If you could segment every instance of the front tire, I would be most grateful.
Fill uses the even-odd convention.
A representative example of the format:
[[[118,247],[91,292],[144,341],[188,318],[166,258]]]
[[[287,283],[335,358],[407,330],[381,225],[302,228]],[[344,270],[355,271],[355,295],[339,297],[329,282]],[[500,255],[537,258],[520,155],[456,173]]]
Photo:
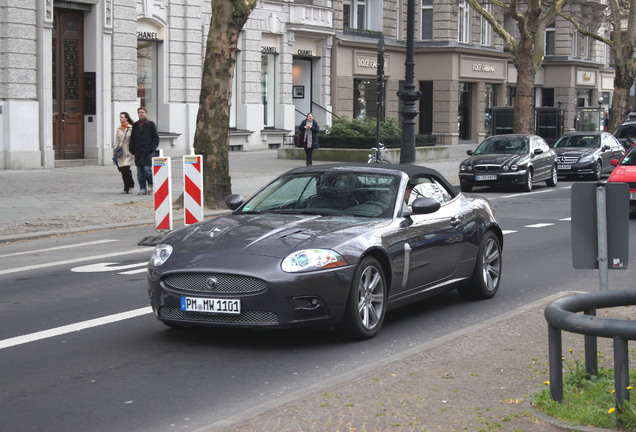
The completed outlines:
[[[533,174],[532,169],[528,168],[525,181],[523,186],[522,189],[524,192],[531,192],[533,187]]]
[[[361,262],[356,271],[346,305],[343,321],[336,329],[339,334],[351,339],[362,340],[372,338],[379,332],[385,316],[387,299],[387,288],[385,275],[379,262],[374,257],[367,257]]]
[[[470,282],[466,285],[457,289],[461,296],[468,299],[487,299],[491,298],[497,293],[500,283],[502,271],[502,252],[500,240],[494,232],[488,230],[482,239],[477,257],[477,261]]]
[[[550,178],[546,181],[547,186],[551,187],[555,187],[557,185],[558,179],[558,171],[556,166],[552,166],[551,174]]]
[[[600,181],[602,177],[602,165],[600,161],[597,161],[594,166],[594,172],[592,175],[592,179],[596,181]]]

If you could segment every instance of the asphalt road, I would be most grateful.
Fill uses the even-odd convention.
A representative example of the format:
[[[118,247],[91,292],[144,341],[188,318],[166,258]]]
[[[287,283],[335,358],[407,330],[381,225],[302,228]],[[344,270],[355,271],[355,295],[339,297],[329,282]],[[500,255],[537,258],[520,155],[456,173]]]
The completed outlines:
[[[144,268],[151,250],[136,245],[138,240],[153,233],[152,227],[106,230],[5,245],[0,248],[0,364],[3,374],[0,390],[0,415],[3,431],[127,431],[220,430],[233,422],[298,397],[319,386],[349,378],[392,359],[425,342],[431,341],[560,291],[598,291],[598,271],[573,269],[570,236],[570,182],[561,181],[556,189],[538,186],[533,192],[487,191],[505,231],[503,281],[498,295],[490,301],[469,302],[452,293],[389,313],[381,333],[372,340],[356,343],[344,342],[328,331],[307,329],[303,330],[265,332],[213,329],[182,331],[169,330],[153,317],[148,307]],[[633,287],[636,246],[631,242],[629,269],[610,272],[610,290]],[[629,238],[636,238],[636,218],[629,221]]]

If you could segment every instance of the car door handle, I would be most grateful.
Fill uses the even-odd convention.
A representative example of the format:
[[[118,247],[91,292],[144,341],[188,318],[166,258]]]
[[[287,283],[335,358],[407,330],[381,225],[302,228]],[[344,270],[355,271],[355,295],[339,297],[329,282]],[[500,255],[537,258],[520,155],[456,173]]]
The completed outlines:
[[[456,227],[462,223],[460,218],[456,217],[452,217],[454,218],[451,218],[450,223],[452,226]]]

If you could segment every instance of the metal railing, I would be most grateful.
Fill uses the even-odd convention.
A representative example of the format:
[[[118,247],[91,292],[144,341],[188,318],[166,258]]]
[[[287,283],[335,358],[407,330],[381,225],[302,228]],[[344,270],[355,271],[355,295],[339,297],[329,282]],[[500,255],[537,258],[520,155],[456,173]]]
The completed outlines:
[[[613,338],[614,371],[616,406],[617,411],[621,412],[623,403],[629,400],[629,373],[628,340],[636,340],[636,321],[624,320],[596,316],[596,309],[621,306],[636,305],[636,290],[622,290],[620,291],[606,291],[570,296],[553,301],[545,310],[544,314],[548,323],[550,376],[550,390],[553,401],[559,402],[563,401],[562,338],[561,330],[585,335],[585,357],[586,373],[597,376],[598,366],[597,337]]]

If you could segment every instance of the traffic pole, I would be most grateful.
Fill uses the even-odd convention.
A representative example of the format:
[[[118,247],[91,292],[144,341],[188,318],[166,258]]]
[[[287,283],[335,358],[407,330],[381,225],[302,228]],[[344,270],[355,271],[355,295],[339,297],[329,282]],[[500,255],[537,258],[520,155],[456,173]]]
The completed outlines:
[[[199,222],[203,220],[203,184],[202,161],[202,155],[183,155],[183,173],[184,195],[184,222],[185,226]]]
[[[171,163],[171,157],[163,157],[163,153],[160,149],[160,157],[152,157],[153,169],[153,192],[155,215],[155,228],[158,230],[173,230],[172,205]]]

